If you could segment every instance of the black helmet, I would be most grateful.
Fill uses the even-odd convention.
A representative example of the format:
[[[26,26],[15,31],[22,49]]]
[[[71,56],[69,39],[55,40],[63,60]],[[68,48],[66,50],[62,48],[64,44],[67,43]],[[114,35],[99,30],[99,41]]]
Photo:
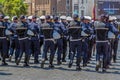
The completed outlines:
[[[73,17],[74,18],[78,18],[79,17],[78,14],[74,14]]]
[[[26,18],[23,14],[22,16],[21,14],[20,19],[25,19]]]
[[[59,18],[60,17],[56,16],[54,18],[55,21],[59,20]]]
[[[13,16],[13,20],[18,20],[18,17],[17,16]]]
[[[46,15],[46,19],[51,19],[51,16],[50,15]]]

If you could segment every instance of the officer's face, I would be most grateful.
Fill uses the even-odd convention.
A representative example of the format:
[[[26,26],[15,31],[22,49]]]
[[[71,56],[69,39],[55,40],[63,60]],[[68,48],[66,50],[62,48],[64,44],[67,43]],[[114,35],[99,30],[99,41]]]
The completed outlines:
[[[84,21],[85,23],[89,23],[91,21],[86,19]]]
[[[0,17],[0,21],[3,21],[3,18]]]
[[[45,19],[43,19],[39,20],[43,23],[45,22]]]
[[[14,19],[13,22],[17,23],[18,21],[18,19]]]
[[[64,19],[60,20],[63,22],[66,22],[66,20]]]
[[[5,22],[9,21],[7,20],[9,19],[4,19]]]
[[[36,22],[36,18],[31,19],[34,21],[32,22]]]
[[[21,21],[26,22],[26,19],[21,19]]]

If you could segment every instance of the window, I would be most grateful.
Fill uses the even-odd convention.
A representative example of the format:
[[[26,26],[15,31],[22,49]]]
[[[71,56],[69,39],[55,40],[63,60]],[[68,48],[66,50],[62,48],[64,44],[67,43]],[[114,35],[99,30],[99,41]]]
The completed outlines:
[[[84,10],[81,10],[81,16],[84,16]]]

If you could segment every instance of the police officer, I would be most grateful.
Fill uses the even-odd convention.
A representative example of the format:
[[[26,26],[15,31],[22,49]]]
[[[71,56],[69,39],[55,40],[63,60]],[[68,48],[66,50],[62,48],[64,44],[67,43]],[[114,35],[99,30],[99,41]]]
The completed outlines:
[[[0,15],[0,33],[1,31],[0,36],[0,49],[2,60],[2,65],[7,66],[5,65],[9,65],[5,62],[7,61],[5,60],[7,56],[8,47],[7,40],[5,33],[6,26],[5,28],[4,25],[4,21],[3,23],[4,16],[2,15]]]
[[[118,35],[115,35],[115,39],[113,41],[113,45],[112,43],[113,47],[112,48],[113,52],[112,59],[113,57],[113,61],[115,64],[117,56],[118,43],[119,42]],[[115,20],[118,19],[114,16],[112,16],[111,24],[113,24],[115,28],[119,31],[118,26],[118,22]]]
[[[42,59],[43,57],[41,64],[42,69],[44,66],[44,64],[46,60],[47,54],[50,48],[50,60],[49,58],[50,62],[49,60],[49,66],[50,68],[54,68],[53,62],[54,58],[55,50],[55,42],[53,38],[53,32],[54,26],[52,22],[50,21],[50,17],[48,14],[46,17],[46,22],[42,24],[41,25],[41,29],[43,33],[44,37],[44,41],[43,54]]]
[[[66,20],[68,24],[72,21],[73,21],[73,18],[69,16],[66,18]]]
[[[30,44],[31,50],[33,47],[34,52],[33,50],[34,56],[34,63],[37,64],[39,63],[38,57],[39,58],[38,56],[40,52],[39,41],[39,36],[38,38],[39,34],[39,31],[40,33],[39,28],[40,28],[38,23],[36,21],[37,16],[36,18],[36,16],[32,16],[32,21],[33,22],[29,23],[29,25],[28,29],[32,31],[33,33],[33,35],[30,35],[29,40],[30,38]]]
[[[90,20],[91,22],[91,17],[87,16],[84,16],[83,19],[82,23],[81,21],[82,30],[81,34],[82,38],[82,45],[83,59],[83,66],[87,66],[88,58],[88,47],[89,49],[88,44],[89,38],[92,32],[91,27]]]
[[[40,37],[39,35],[40,39],[40,53],[41,51],[41,47],[43,46],[44,40],[44,36],[41,29],[40,30]],[[40,26],[41,28],[41,25],[45,23],[45,21],[46,17],[43,15],[41,16],[40,17],[40,21],[41,21]],[[47,57],[46,58],[47,60]]]
[[[61,61],[61,55],[63,52],[63,42],[62,37],[65,33],[66,35],[66,30],[64,26],[64,25],[59,22],[59,17],[55,16],[57,17],[54,17],[54,31],[53,35],[55,36],[53,36],[56,41],[56,50],[58,47],[57,53],[58,57],[57,55],[57,63],[59,66],[62,62]]]
[[[109,26],[110,29],[108,33],[109,47],[109,48],[108,52],[109,50],[108,54],[109,53],[108,57],[109,55],[108,59],[108,63],[107,67],[109,68],[109,64],[111,64],[112,56],[112,52],[114,51],[112,51],[114,48],[114,44],[115,46],[114,42],[117,35],[115,35],[114,30],[118,32],[117,28],[116,27],[112,22],[113,21],[113,17],[112,16],[108,16],[107,19],[109,20],[106,20],[107,26]]]
[[[9,16],[5,16],[4,19],[4,26],[7,30],[10,25],[12,23],[9,21],[10,17]],[[6,35],[7,39],[8,47],[8,49],[10,45],[10,35],[8,35],[10,34]],[[9,57],[9,48],[8,50],[7,53],[8,51],[8,55],[7,56]]]
[[[74,14],[73,17],[74,18],[68,17],[69,21],[68,19],[68,28],[71,23],[75,25],[76,26],[80,26],[79,16],[76,14]],[[70,60],[71,52],[69,48],[69,53],[68,57]],[[69,43],[69,45],[70,45],[70,44]]]
[[[14,21],[10,24],[10,25],[8,29],[14,34],[12,36],[11,34],[10,41],[10,50],[9,57],[11,61],[13,54],[15,49],[15,63],[17,61],[20,51],[19,46],[18,35],[16,33],[16,29],[18,25],[19,27],[18,18],[17,16],[13,16],[12,20]]]
[[[70,46],[70,61],[68,67],[71,68],[73,63],[74,57],[76,54],[76,70],[81,70],[80,64],[81,60],[82,52],[82,41],[81,34],[82,28],[80,26],[80,24],[79,24],[74,21],[72,23],[71,21],[69,28],[68,27],[68,31],[70,38],[70,44],[69,42]],[[74,17],[74,19],[75,19],[75,18]]]
[[[96,31],[96,62],[97,60],[96,67],[96,71],[98,71],[101,65],[101,63],[103,63],[102,67],[102,71],[105,72],[106,72],[106,71],[108,64],[109,57],[108,48],[109,48],[108,41],[108,32],[111,31],[111,32],[116,34],[117,32],[110,23],[106,22],[108,21],[108,17],[105,16],[107,15],[101,15],[100,21],[98,22],[96,22],[94,23]]]
[[[17,65],[19,65],[19,63],[22,57],[23,53],[24,51],[25,53],[24,65],[22,66],[29,66],[29,61],[30,57],[29,46],[28,47],[29,41],[27,36],[27,32],[28,24],[26,21],[26,17],[23,15],[21,15],[20,18],[20,23],[19,21],[20,26],[18,28],[17,26],[17,31],[18,37],[20,48],[20,54],[17,60]]]
[[[63,35],[62,37],[63,41],[63,51],[62,58],[62,62],[66,62],[66,60],[65,60],[67,53],[66,55],[67,47],[67,35]],[[67,17],[63,15],[63,16],[60,17],[61,21],[61,22],[64,26],[67,31],[67,27],[68,25],[66,19]]]
[[[4,19],[4,25],[7,29],[10,25],[10,20],[9,22],[10,17],[9,16],[5,16]]]

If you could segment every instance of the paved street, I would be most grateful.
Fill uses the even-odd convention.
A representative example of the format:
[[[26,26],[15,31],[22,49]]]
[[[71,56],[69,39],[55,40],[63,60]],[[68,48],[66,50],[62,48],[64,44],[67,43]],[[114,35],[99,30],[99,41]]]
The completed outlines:
[[[91,63],[87,65],[89,66],[81,69],[83,70],[81,71],[75,71],[75,67],[73,64],[73,66],[70,70],[67,66],[68,63],[64,63],[63,65],[59,66],[55,65],[55,69],[50,69],[48,68],[48,64],[46,64],[44,69],[42,69],[40,68],[40,64],[33,64],[33,60],[30,61],[31,65],[31,67],[27,68],[23,68],[22,65],[22,63],[18,66],[15,65],[15,63],[9,63],[9,66],[5,67],[4,66],[0,66],[0,80],[120,80],[120,46],[118,52],[119,52],[118,57],[117,63],[114,63],[107,72],[108,73],[96,72],[95,71],[95,57],[93,57]],[[56,65],[56,60],[55,63]]]

